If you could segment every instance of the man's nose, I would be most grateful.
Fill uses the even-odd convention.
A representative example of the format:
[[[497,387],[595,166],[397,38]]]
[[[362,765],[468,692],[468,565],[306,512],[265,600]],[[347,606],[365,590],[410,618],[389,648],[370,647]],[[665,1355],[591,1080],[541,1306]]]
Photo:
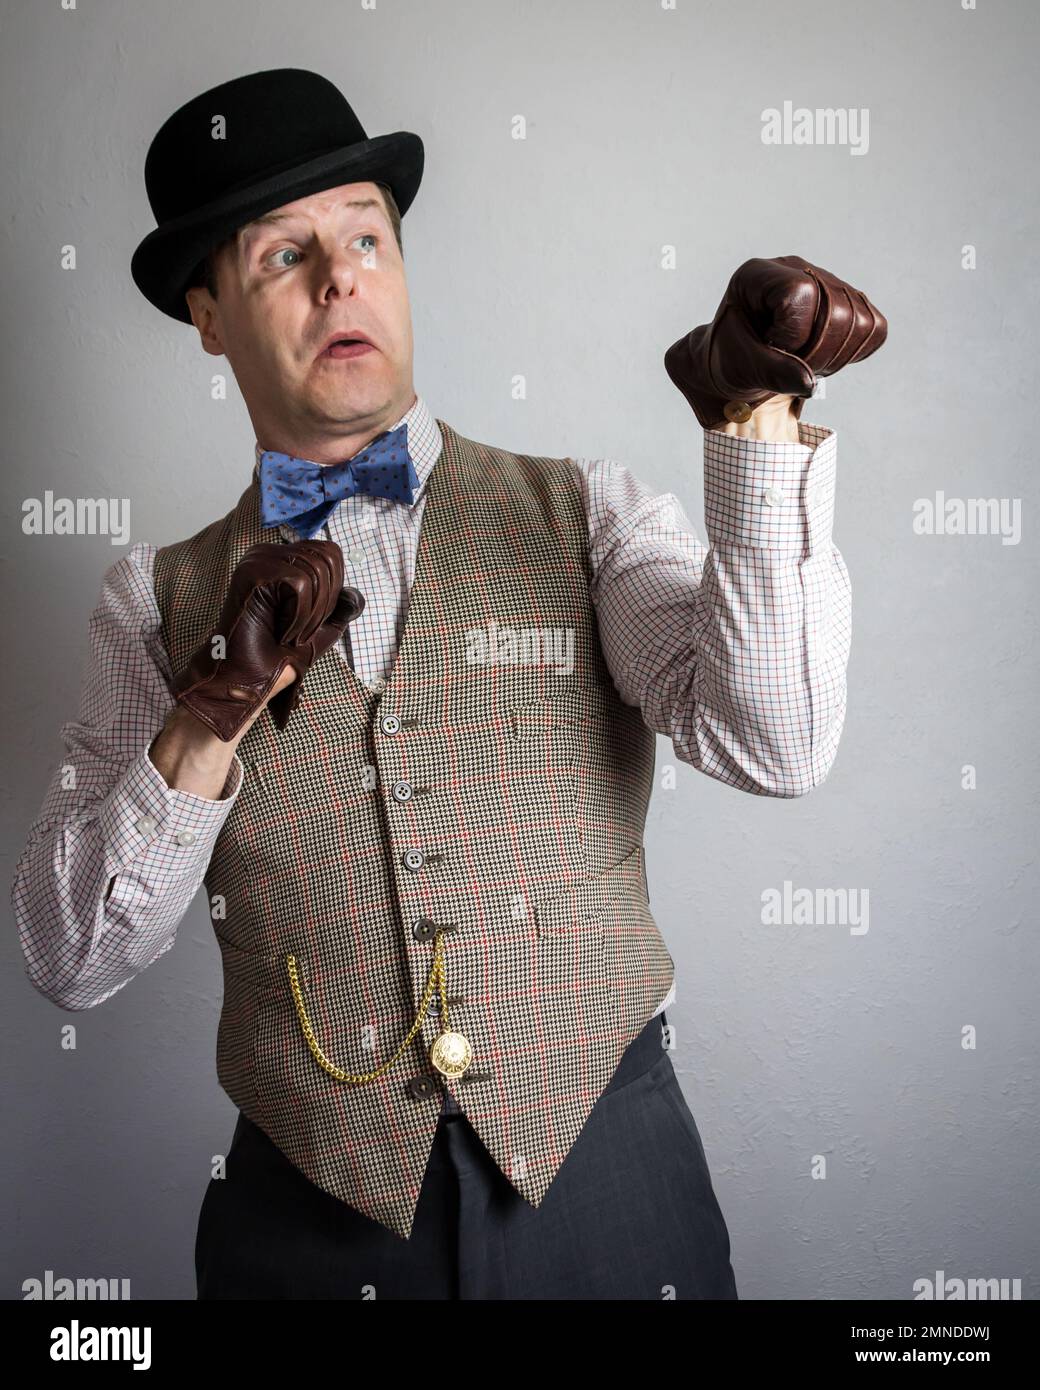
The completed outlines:
[[[356,287],[358,277],[359,257],[350,252],[346,244],[327,244],[317,256],[317,265],[323,293],[332,285],[341,293],[352,294]]]

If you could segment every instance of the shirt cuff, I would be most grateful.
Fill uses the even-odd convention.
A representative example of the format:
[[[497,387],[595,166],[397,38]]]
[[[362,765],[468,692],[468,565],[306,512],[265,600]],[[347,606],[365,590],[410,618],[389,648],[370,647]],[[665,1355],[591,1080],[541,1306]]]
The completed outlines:
[[[241,787],[244,771],[240,758],[235,754],[219,801],[186,791],[170,788],[149,757],[147,747],[131,763],[102,804],[98,817],[104,849],[106,876],[112,877],[139,860],[143,852],[157,849],[166,859],[189,855],[194,863],[200,855],[207,859]]]
[[[723,541],[751,547],[812,554],[830,550],[833,521],[836,473],[836,432],[828,427],[798,421],[799,443],[763,441],[726,434],[718,430],[705,430],[704,480],[705,494],[705,526],[712,541]]]

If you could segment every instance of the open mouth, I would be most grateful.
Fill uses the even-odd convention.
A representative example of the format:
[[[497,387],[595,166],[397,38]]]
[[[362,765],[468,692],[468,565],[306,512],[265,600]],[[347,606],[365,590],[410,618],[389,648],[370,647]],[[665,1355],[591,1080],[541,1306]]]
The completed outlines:
[[[373,345],[364,340],[345,338],[331,344],[320,356],[337,359],[358,357],[374,350]]]

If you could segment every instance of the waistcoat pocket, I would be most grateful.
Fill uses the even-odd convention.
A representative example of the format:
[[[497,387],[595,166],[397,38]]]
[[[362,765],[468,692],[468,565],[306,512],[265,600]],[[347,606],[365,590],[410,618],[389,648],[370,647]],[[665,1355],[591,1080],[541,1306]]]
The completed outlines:
[[[619,1009],[613,963],[618,957],[615,942],[618,920],[623,918],[634,895],[642,902],[642,849],[639,845],[615,865],[561,893],[539,899],[533,904],[541,994],[551,991],[561,1036],[590,1039],[611,1038],[616,1030]]]
[[[645,904],[642,852],[642,846],[637,846],[614,866],[577,884],[571,889],[538,901],[534,905],[534,915],[539,936],[578,931],[595,924],[602,931],[604,915],[621,899],[630,899],[636,894]]]
[[[363,1000],[353,994],[354,984],[347,966],[333,955],[328,961],[297,951],[293,953],[298,1003],[285,953],[278,960],[276,987],[258,1002],[255,1021],[254,1050],[256,1096],[266,1111],[289,1117],[302,1108],[327,1106],[330,1086],[368,1086],[372,1074],[398,1050],[411,1024],[399,1021],[402,1007],[395,983],[372,979],[370,994]]]

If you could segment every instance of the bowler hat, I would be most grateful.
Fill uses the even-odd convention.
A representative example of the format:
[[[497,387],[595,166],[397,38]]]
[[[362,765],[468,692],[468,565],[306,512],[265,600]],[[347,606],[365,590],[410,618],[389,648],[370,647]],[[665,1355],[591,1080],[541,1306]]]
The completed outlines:
[[[209,252],[242,225],[279,206],[339,184],[371,181],[388,185],[402,217],[413,200],[422,177],[425,150],[420,136],[403,130],[369,139],[345,97],[331,81],[305,69],[279,68],[243,75],[203,92],[175,111],[152,139],[145,161],[145,188],[158,225],[139,244],[131,259],[131,274],[138,288],[155,307],[181,322],[193,322],[184,296],[195,268]]]

